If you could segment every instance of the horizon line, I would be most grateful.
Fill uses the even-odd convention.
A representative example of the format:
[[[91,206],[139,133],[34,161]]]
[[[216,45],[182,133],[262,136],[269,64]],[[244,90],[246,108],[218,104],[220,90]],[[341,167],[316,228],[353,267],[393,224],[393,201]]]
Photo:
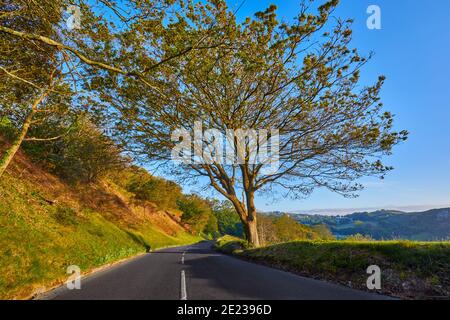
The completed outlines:
[[[430,210],[435,209],[445,209],[450,208],[450,204],[442,204],[438,205],[413,205],[405,206],[393,205],[381,206],[344,208],[324,208],[293,210],[278,210],[262,211],[265,212],[284,212],[290,214],[299,214],[322,215],[334,216],[341,215],[348,215],[353,213],[362,212],[371,212],[383,210],[390,211],[399,211],[407,213],[412,212],[421,212]]]

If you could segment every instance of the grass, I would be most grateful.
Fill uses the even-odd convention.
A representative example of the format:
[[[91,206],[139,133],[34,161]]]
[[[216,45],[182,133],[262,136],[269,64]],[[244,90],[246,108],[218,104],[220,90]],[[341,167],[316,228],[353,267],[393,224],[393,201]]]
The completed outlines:
[[[242,258],[276,267],[303,275],[348,285],[358,289],[367,290],[366,283],[368,275],[366,271],[368,266],[377,265],[381,268],[382,288],[380,292],[406,298],[433,298],[450,296],[450,242],[381,241],[301,241],[285,243],[261,248],[249,249],[222,250],[236,245],[238,240],[228,238],[221,240],[218,244],[219,250],[232,253]]]
[[[239,251],[239,252],[249,247],[248,243],[244,240],[233,236],[228,235],[224,235],[226,236],[221,237],[216,240],[215,247],[218,251],[220,251],[224,253],[231,254]]]
[[[201,238],[188,234],[180,226],[169,234],[143,218],[131,224],[124,218],[110,218],[110,214],[84,206],[76,197],[67,193],[64,186],[54,182],[47,185],[39,184],[27,178],[20,179],[6,173],[0,180],[0,270],[0,299],[26,298],[38,291],[63,282],[67,279],[66,268],[70,265],[78,265],[84,274],[100,266],[145,252],[148,247],[155,249],[163,247],[188,244],[198,242]],[[43,199],[52,199],[55,193],[62,193],[61,201],[50,203]],[[131,215],[132,211],[122,211],[120,215]]]

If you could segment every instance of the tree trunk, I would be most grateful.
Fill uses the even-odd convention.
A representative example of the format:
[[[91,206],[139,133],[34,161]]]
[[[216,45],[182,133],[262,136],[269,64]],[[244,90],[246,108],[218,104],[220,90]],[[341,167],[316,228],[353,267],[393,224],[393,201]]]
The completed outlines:
[[[5,153],[0,160],[0,177],[2,176],[6,169],[9,165],[17,152],[26,136],[30,126],[34,113],[34,111],[30,111],[30,112],[27,116],[24,122],[20,133],[16,138],[11,145],[6,151]]]
[[[247,207],[247,216],[245,229],[246,231],[247,240],[255,247],[259,247],[260,245],[257,226],[257,221],[256,208],[254,202],[254,192],[252,191],[247,191],[246,193]]]
[[[237,197],[233,197],[229,199],[232,202],[235,209],[239,216],[243,226],[246,238],[246,240],[250,243],[255,247],[259,247],[260,245],[258,234],[257,226],[256,211],[255,207],[253,203],[253,199],[252,196],[250,202],[247,198],[247,209]],[[249,204],[253,204],[249,206]]]
[[[247,240],[250,243],[255,247],[259,247],[260,245],[259,237],[258,234],[256,217],[254,217],[252,221],[249,221],[247,218],[246,224],[244,229],[245,229]]]
[[[32,121],[33,117],[36,113],[37,107],[41,102],[47,95],[49,91],[46,91],[39,96],[34,102],[30,111],[26,117],[24,122],[20,133],[13,142],[11,146],[6,150],[5,154],[1,157],[0,162],[0,177],[2,176],[6,169],[9,165],[20,147],[27,134]]]

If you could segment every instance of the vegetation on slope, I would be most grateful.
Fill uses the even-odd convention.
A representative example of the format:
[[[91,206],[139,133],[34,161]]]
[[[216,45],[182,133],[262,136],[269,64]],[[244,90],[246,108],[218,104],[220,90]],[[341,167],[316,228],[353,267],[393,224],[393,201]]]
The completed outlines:
[[[239,245],[241,240],[229,237],[220,239],[217,243],[218,249],[224,252],[232,253],[240,257],[310,277],[339,283],[363,290],[367,290],[366,282],[369,275],[365,272],[370,265],[378,265],[381,270],[381,288],[378,292],[406,298],[441,298],[450,296],[450,280],[447,273],[450,268],[450,242],[377,241],[299,241],[279,244],[260,248],[247,249],[244,244]]]
[[[200,238],[189,233],[167,213],[159,209],[152,203],[134,203],[130,194],[111,182],[100,182],[77,185],[69,185],[30,162],[20,153],[10,169],[0,180],[0,257],[0,267],[2,271],[0,275],[0,298],[24,298],[67,279],[66,268],[70,265],[78,265],[83,273],[103,265],[144,252],[150,247],[154,249],[161,247],[179,245],[197,242]]]
[[[288,215],[275,216],[265,215],[260,215],[258,223],[258,231],[260,239],[260,243],[264,245],[280,243],[297,240],[334,239],[328,229],[324,226],[313,228],[299,223],[294,219]]]

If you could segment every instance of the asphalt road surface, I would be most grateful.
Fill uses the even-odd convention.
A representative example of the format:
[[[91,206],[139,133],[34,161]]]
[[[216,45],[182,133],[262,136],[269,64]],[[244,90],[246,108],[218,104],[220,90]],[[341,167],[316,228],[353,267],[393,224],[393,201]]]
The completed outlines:
[[[243,261],[236,258],[215,252],[212,248],[212,242],[202,242],[198,244],[155,251],[89,276],[81,280],[81,289],[68,290],[64,285],[42,297],[46,299],[73,300],[132,299],[149,300],[167,299],[198,300],[211,299],[224,300],[247,299],[285,299],[290,300],[305,299],[362,300],[389,299],[384,296],[355,290],[345,287],[299,276],[264,266]]]

